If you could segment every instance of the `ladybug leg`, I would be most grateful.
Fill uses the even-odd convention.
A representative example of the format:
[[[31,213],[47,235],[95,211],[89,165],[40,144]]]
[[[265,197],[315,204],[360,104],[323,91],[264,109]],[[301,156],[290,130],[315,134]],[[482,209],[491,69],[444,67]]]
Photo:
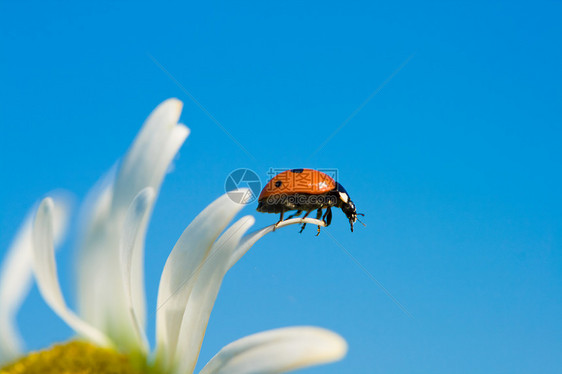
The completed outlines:
[[[277,222],[273,228],[273,231],[275,231],[275,230],[279,224],[279,223],[283,221],[283,219],[284,211],[281,211],[280,216],[280,218],[278,222]]]
[[[317,214],[316,219],[319,220],[322,216],[322,209],[318,209],[317,212]],[[320,234],[321,226],[318,226],[316,237],[317,236]]]
[[[322,216],[322,209],[318,209],[317,212],[317,214],[316,219],[319,220]]]
[[[305,219],[311,212],[312,211],[307,211],[303,217],[301,218],[304,219]],[[300,232],[298,233],[302,233],[302,232],[305,228],[306,227],[306,223],[304,223],[301,228]]]
[[[287,220],[292,218],[297,217],[301,214],[302,214],[302,210],[297,210],[297,212],[293,214],[288,217],[287,216]]]
[[[326,226],[329,226],[331,224],[332,216],[331,207],[327,207],[326,213],[324,215],[323,220],[326,224]]]

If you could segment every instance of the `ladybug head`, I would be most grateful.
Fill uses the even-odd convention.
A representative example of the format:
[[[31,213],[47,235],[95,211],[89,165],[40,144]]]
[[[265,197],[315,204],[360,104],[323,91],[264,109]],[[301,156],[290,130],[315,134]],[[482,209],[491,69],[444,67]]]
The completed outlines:
[[[339,196],[339,206],[342,210],[349,220],[352,233],[353,231],[354,223],[358,220],[357,215],[365,216],[361,213],[357,213],[355,205],[351,200],[345,189],[341,184],[337,183],[337,189]]]
[[[352,233],[353,231],[354,224],[357,220],[357,216],[360,215],[364,215],[360,213],[359,214],[356,212],[356,208],[354,203],[348,198],[347,197],[347,202],[343,202],[341,208],[343,212],[347,217],[349,221]]]

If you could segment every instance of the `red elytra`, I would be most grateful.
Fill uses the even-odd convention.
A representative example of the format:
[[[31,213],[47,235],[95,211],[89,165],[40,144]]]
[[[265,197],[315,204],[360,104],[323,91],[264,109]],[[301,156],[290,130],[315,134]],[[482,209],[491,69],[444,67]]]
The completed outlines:
[[[322,172],[312,169],[291,169],[278,174],[271,179],[265,186],[261,192],[258,201],[261,201],[269,196],[281,194],[324,194],[335,189],[337,185],[333,178]]]

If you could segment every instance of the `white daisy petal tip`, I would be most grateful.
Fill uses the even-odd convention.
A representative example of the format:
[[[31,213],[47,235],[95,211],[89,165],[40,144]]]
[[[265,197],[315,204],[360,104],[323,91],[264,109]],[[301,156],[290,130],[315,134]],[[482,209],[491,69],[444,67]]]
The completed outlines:
[[[168,107],[175,112],[180,113],[182,113],[181,112],[183,108],[183,102],[180,100],[176,98],[169,98],[162,102],[159,106]]]
[[[148,187],[140,191],[137,196],[133,201],[131,209],[133,209],[136,215],[143,215],[148,208],[154,199],[155,193],[154,188]]]
[[[183,107],[183,102],[177,98],[173,97],[167,99],[163,101],[158,105],[156,107],[153,111],[153,113],[160,111],[164,111],[172,113],[178,113],[178,114],[182,111]]]
[[[317,344],[314,348],[318,354],[315,356],[324,362],[334,362],[343,359],[349,350],[347,341],[340,335],[330,330],[316,327],[310,327],[309,334],[315,334],[314,338]]]
[[[186,125],[182,123],[179,123],[176,125],[177,129],[176,131],[178,131],[180,135],[177,136],[183,136],[184,140],[190,135],[191,131],[191,129]]]
[[[347,342],[339,334],[323,328],[304,326],[302,327],[291,327],[271,330],[251,335],[238,340],[224,347],[217,355],[213,357],[203,369],[200,374],[227,374],[272,373],[282,373],[310,366],[324,364],[338,361],[345,357],[348,350]]]
[[[49,196],[47,196],[41,201],[37,211],[36,217],[42,217],[39,219],[44,219],[44,217],[49,217],[53,216],[53,212],[55,204],[53,198]]]
[[[35,218],[41,216],[41,219],[48,219],[52,227],[52,232],[54,244],[57,245],[64,235],[66,231],[70,211],[73,205],[73,198],[71,194],[63,191],[56,191],[42,199],[35,214]]]
[[[145,123],[160,123],[170,125],[177,125],[181,112],[183,108],[183,102],[176,98],[171,98],[164,101],[157,106],[152,112],[147,119]]]

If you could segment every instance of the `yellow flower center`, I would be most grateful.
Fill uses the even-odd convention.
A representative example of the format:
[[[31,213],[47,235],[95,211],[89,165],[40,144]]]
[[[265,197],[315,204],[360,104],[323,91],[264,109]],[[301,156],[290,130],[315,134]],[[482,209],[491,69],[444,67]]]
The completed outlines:
[[[111,349],[98,347],[89,343],[77,341],[73,341],[67,343],[55,345],[48,349],[32,353],[0,369],[0,374],[139,374],[149,372],[144,363],[139,364],[140,360],[131,359],[131,357]]]

